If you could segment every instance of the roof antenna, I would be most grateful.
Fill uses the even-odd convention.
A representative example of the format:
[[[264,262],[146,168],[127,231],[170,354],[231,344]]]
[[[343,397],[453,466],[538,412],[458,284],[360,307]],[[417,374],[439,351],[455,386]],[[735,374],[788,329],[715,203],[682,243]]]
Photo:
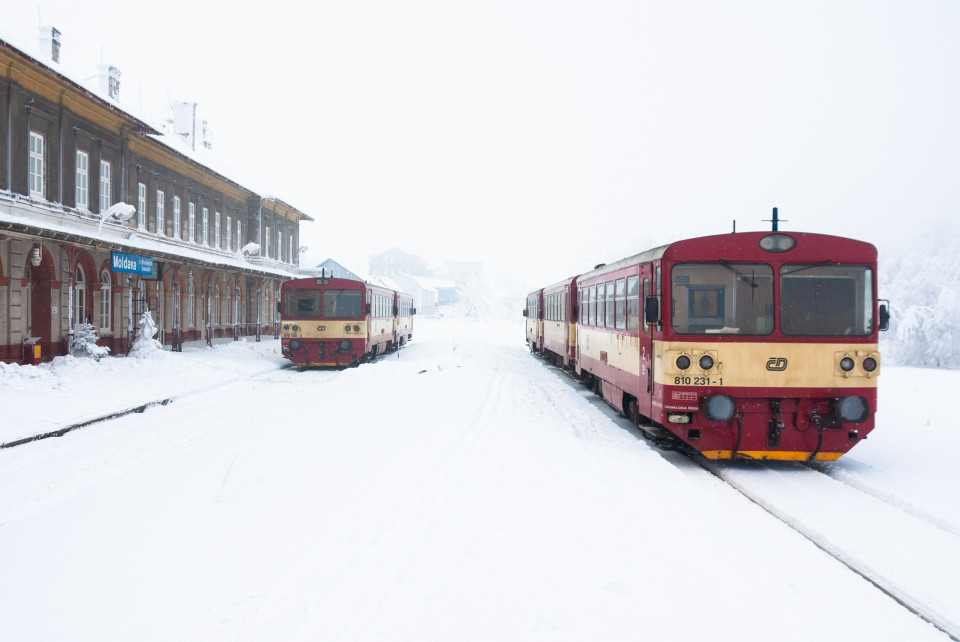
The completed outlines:
[[[733,231],[732,231],[735,235],[736,231],[736,221],[734,218],[733,223]]]
[[[788,222],[788,219],[780,219],[778,215],[778,208],[774,206],[772,214],[772,219],[764,219],[764,221],[772,222],[772,231],[778,231],[778,226],[781,221]]]

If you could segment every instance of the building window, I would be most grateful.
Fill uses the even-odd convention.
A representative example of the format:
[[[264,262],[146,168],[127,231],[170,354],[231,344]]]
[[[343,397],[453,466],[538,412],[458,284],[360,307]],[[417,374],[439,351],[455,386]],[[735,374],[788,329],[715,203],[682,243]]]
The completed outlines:
[[[221,227],[220,223],[221,219],[221,215],[219,211],[215,211],[214,224],[214,246],[219,250],[221,246],[221,234],[220,236]]]
[[[138,195],[137,218],[138,227],[143,229],[146,225],[146,211],[147,207],[146,190],[146,185],[143,183],[138,183]]]
[[[89,156],[86,152],[80,151],[76,151],[76,173],[75,196],[75,204],[77,209],[84,210],[89,210]]]
[[[279,230],[277,232],[277,238],[276,249],[277,257],[276,255],[277,260],[282,261],[283,259],[282,251],[283,247],[283,232]]]
[[[291,263],[296,263],[294,251],[293,238],[292,233],[288,238],[288,261]]]
[[[188,327],[195,327],[195,288],[192,276],[188,276],[188,284],[186,300],[186,319]]]
[[[44,166],[45,141],[43,135],[36,132],[30,131],[29,150],[28,187],[30,196],[36,198],[45,198]]]
[[[262,256],[266,258],[270,257],[270,227],[264,227],[264,246],[262,249]]]
[[[161,235],[165,235],[165,196],[164,192],[158,189],[156,195],[156,232]]]
[[[181,213],[181,201],[180,197],[175,195],[173,198],[173,237],[180,240],[181,236],[181,227],[180,223]]]
[[[225,237],[226,248],[229,252],[233,249],[231,247],[232,241],[232,218],[228,215],[226,218],[226,228]]]
[[[106,212],[111,205],[111,189],[112,185],[111,166],[110,162],[106,161],[101,161],[100,166],[100,189],[99,196],[100,208],[100,213]]]
[[[195,203],[189,201],[188,208],[188,238],[189,242],[194,243],[196,242],[196,237],[195,233],[196,229],[196,208]]]
[[[221,317],[225,324],[230,324],[233,322],[232,315],[232,306],[231,289],[228,285],[224,290],[224,295],[222,301],[223,308]]]
[[[104,330],[109,330],[111,326],[111,299],[112,285],[109,271],[104,270],[101,274],[100,281],[101,279],[98,326]]]
[[[221,296],[219,283],[214,288],[213,300],[211,305],[212,319],[211,321],[214,326],[220,325],[220,302]]]
[[[202,209],[202,245],[209,245],[209,213],[208,208],[204,207]]]
[[[236,235],[236,246],[238,251],[243,247],[242,236],[241,222],[238,218],[237,224]]]
[[[87,316],[86,303],[86,295],[85,276],[82,267],[77,264],[75,278],[75,291],[74,295],[75,315],[75,324],[80,324],[85,322]]]

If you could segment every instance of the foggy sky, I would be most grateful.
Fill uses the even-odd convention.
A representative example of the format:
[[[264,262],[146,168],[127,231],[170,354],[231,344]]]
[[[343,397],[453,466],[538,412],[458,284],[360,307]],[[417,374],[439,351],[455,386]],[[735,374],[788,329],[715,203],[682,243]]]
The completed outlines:
[[[317,219],[301,228],[308,263],[331,257],[364,271],[369,255],[399,244],[432,260],[475,259],[531,288],[669,240],[737,230],[765,229],[773,206],[789,221],[782,228],[852,236],[883,245],[896,243],[906,230],[957,213],[960,154],[960,54],[955,36],[960,30],[960,4],[953,1],[730,2],[530,1],[372,0],[365,2],[169,2],[155,6],[103,0],[95,12],[83,3],[62,0],[40,4],[41,19],[62,31],[64,68],[90,77],[101,59],[122,69],[121,103],[157,121],[171,100],[194,100],[213,130],[215,149],[263,187]],[[4,30],[36,39],[37,4],[4,8]]]

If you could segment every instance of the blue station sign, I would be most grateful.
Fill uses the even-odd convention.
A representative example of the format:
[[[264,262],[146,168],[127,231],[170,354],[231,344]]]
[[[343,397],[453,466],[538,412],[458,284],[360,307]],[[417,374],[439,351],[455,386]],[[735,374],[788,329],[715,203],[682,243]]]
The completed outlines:
[[[154,261],[152,257],[147,257],[113,251],[111,254],[111,270],[115,272],[123,272],[151,276],[154,271]]]

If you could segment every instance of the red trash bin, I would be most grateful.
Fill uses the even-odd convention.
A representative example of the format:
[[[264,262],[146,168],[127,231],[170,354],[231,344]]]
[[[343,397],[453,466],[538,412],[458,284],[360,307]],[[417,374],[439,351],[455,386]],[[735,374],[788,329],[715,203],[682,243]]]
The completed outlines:
[[[37,365],[41,363],[42,359],[42,347],[40,343],[40,337],[30,337],[23,340],[22,347],[22,361],[23,365]]]

